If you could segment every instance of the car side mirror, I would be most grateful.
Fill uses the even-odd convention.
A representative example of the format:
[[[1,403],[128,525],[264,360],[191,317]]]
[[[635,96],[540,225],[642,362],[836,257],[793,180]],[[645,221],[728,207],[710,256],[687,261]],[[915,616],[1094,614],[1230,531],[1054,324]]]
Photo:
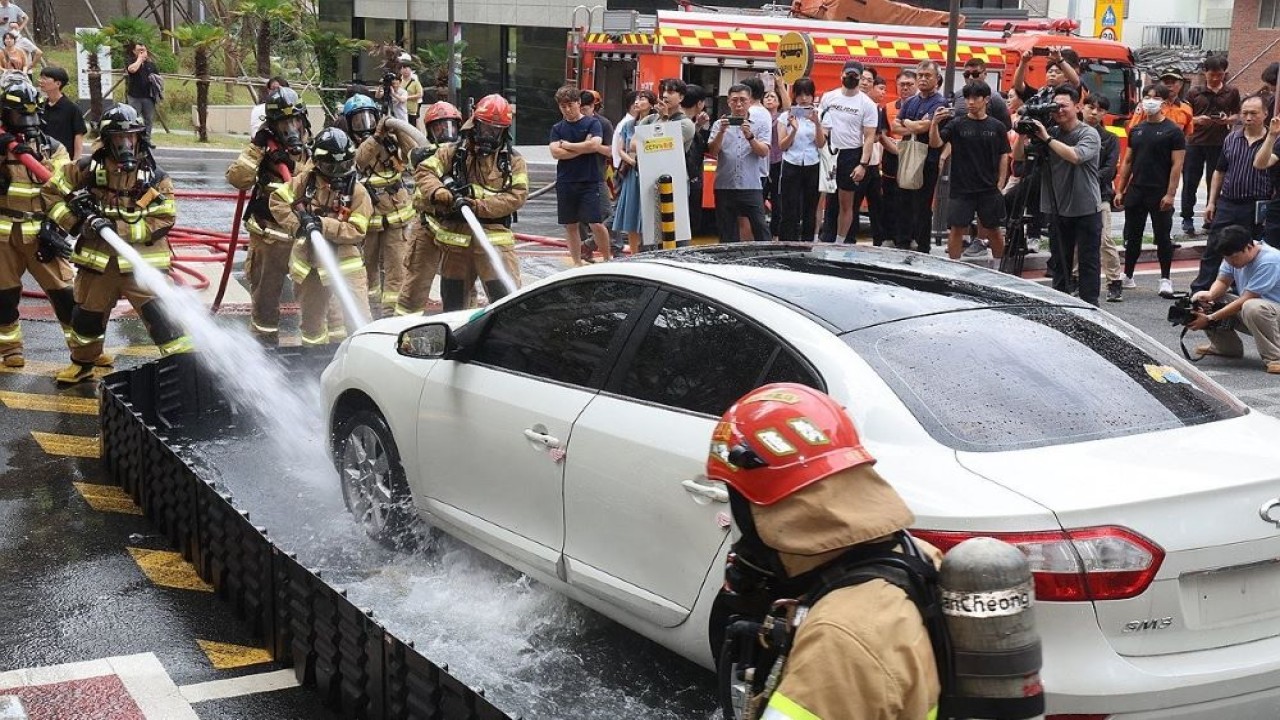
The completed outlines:
[[[397,341],[397,350],[402,356],[425,359],[439,359],[447,357],[458,346],[449,324],[438,322],[434,322],[410,328],[402,332]]]

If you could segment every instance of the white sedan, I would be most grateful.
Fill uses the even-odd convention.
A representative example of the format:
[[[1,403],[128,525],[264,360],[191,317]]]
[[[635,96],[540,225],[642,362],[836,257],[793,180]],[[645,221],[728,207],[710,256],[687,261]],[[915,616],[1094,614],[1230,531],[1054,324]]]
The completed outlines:
[[[710,667],[709,625],[731,531],[726,489],[703,475],[713,423],[734,399],[763,383],[792,380],[824,389],[848,408],[879,468],[917,514],[917,534],[945,547],[976,534],[997,536],[1025,550],[1035,571],[1049,718],[1280,718],[1280,421],[1255,412],[1141,332],[1082,302],[1015,278],[910,252],[757,245],[665,254],[571,270],[530,286],[481,311],[388,319],[370,324],[345,342],[322,377],[334,452],[348,506],[372,536],[394,543],[423,520],[688,658]]]

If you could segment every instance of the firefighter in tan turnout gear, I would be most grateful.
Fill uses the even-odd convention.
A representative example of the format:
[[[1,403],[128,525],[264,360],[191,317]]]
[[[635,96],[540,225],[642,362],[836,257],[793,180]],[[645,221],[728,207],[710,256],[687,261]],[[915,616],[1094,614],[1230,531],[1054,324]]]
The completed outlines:
[[[40,191],[42,182],[21,161],[21,155],[29,155],[52,173],[70,161],[67,150],[56,140],[43,133],[38,108],[40,101],[34,89],[24,82],[7,86],[0,98],[0,152],[4,153],[4,166],[0,173],[0,352],[5,368],[24,367],[23,340],[19,316],[23,274],[30,273],[44,291],[69,343],[74,296],[71,285],[73,273],[67,258],[70,254],[70,246],[62,230],[46,219],[46,202]]]
[[[443,309],[447,311],[463,309],[466,305],[470,286],[478,276],[491,303],[509,293],[479,242],[475,241],[459,210],[462,204],[472,208],[511,278],[518,283],[519,269],[514,249],[515,237],[510,229],[514,213],[525,204],[528,193],[528,178],[525,160],[512,148],[509,131],[513,115],[512,108],[502,96],[494,94],[482,98],[476,105],[472,116],[463,126],[463,140],[440,148],[435,155],[419,165],[416,174],[418,185],[415,204],[443,252],[440,283]]]
[[[293,235],[280,226],[270,212],[270,195],[286,182],[280,172],[281,166],[291,177],[308,156],[305,143],[306,109],[295,91],[289,88],[278,88],[270,93],[265,102],[265,121],[252,141],[226,171],[227,182],[240,190],[252,190],[245,212],[245,225],[250,239],[244,270],[251,292],[253,334],[266,345],[278,345],[279,339],[280,304],[285,281],[289,273],[289,260],[293,244]]]
[[[164,171],[157,167],[143,139],[147,127],[132,107],[119,104],[102,115],[98,139],[88,156],[62,166],[41,189],[49,209],[49,218],[70,235],[79,236],[70,261],[79,268],[74,283],[74,306],[71,319],[71,365],[56,376],[59,383],[72,384],[91,378],[94,364],[105,364],[102,353],[109,315],[121,297],[127,299],[141,318],[162,355],[192,351],[192,343],[179,325],[167,316],[156,297],[136,281],[133,265],[119,255],[100,233],[109,229],[134,248],[148,265],[164,273],[171,267],[171,253],[165,237],[177,219],[173,183]]]
[[[941,557],[936,549],[904,533],[915,518],[896,491],[873,470],[874,459],[863,447],[851,419],[833,399],[818,390],[794,383],[775,383],[746,394],[727,411],[713,433],[705,475],[728,485],[733,519],[741,535],[731,551],[721,600],[741,600],[761,587],[788,588],[795,599],[772,605],[785,611],[777,628],[786,628],[788,653],[757,666],[745,679],[752,689],[735,695],[725,688],[727,678],[739,679],[730,642],[720,657],[721,699],[737,717],[773,720],[923,720],[934,717],[942,689],[931,636],[919,608],[904,589],[880,574],[842,583],[850,574],[886,557],[927,578]],[[754,635],[741,645],[749,654],[753,649]],[[727,631],[731,639],[738,622]]]
[[[424,216],[415,227],[411,235],[409,252],[405,264],[406,273],[395,308],[395,314],[400,315],[420,313],[425,310],[432,284],[440,268],[442,253],[433,233],[428,219]],[[415,151],[414,173],[418,189],[413,199],[414,207],[427,206],[420,194],[425,170],[422,166],[427,160],[434,156],[440,147],[457,141],[462,117],[456,107],[446,101],[438,101],[428,108],[424,117],[428,145]],[[473,280],[467,284],[467,294],[472,292]]]
[[[292,236],[296,236],[290,261],[290,273],[300,307],[302,343],[304,349],[318,348],[330,342],[327,314],[331,293],[330,286],[335,282],[346,282],[357,299],[366,296],[365,275],[360,246],[367,232],[372,208],[368,192],[357,180],[354,167],[356,148],[347,134],[338,128],[330,127],[318,132],[312,146],[312,164],[306,167],[289,183],[281,186],[271,196],[270,207],[275,220]],[[313,232],[319,232],[335,253],[342,278],[332,278],[316,256],[311,237]],[[348,317],[348,323],[359,321]]]
[[[372,99],[358,93],[347,100],[343,109],[348,131],[358,148],[355,162],[357,174],[370,194],[373,210],[363,246],[363,252],[371,310],[385,316],[393,315],[404,279],[407,242],[407,226],[415,215],[402,174],[409,165],[411,153],[417,146],[413,138],[389,125]]]

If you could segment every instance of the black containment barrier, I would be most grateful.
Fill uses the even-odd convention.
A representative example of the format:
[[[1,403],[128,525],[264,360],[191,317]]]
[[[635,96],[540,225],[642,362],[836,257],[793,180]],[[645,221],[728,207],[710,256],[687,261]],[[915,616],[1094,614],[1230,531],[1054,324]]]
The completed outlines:
[[[125,489],[170,542],[250,625],[279,663],[293,667],[300,683],[317,691],[328,705],[346,717],[366,719],[501,720],[509,717],[484,698],[416,651],[412,645],[397,638],[320,577],[271,542],[265,528],[254,526],[247,513],[235,507],[230,496],[196,474],[166,442],[166,435],[196,417],[202,425],[234,421],[233,413],[191,356],[176,356],[110,375],[102,380],[100,408],[102,460],[107,476]]]

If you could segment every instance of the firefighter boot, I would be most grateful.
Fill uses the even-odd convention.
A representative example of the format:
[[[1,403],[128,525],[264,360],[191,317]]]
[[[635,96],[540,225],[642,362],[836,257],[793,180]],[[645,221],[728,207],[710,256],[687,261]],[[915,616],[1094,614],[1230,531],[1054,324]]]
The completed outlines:
[[[68,367],[61,371],[55,376],[56,382],[60,385],[74,385],[89,380],[93,377],[94,364],[84,364],[72,362]]]
[[[440,278],[440,288],[443,310],[444,312],[466,309],[467,289],[463,280],[454,278]]]
[[[25,361],[23,355],[23,337],[21,327],[19,323],[19,312],[18,307],[21,297],[22,287],[18,286],[0,291],[0,353],[3,357],[3,363],[5,367],[18,368],[25,366]]]

